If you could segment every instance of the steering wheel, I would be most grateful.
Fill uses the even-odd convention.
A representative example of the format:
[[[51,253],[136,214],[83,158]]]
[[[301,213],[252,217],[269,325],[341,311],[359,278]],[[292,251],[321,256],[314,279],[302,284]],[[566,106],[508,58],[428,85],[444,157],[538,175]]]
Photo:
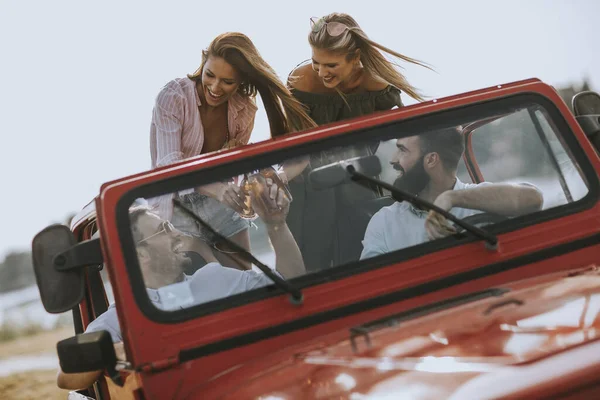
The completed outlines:
[[[509,219],[509,217],[503,216],[498,214],[486,212],[475,214],[468,217],[462,219],[462,221],[468,224],[473,225],[480,227],[501,222],[505,221]],[[465,232],[463,228],[455,224],[458,233]]]

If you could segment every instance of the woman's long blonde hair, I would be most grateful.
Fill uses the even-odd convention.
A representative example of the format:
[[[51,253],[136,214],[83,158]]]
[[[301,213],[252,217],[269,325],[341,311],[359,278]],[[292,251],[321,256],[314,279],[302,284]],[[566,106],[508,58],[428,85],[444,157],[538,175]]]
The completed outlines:
[[[236,32],[228,32],[217,36],[210,44],[207,50],[203,51],[201,66],[192,74],[188,74],[188,78],[197,81],[201,79],[203,69],[208,58],[212,56],[222,58],[240,73],[242,80],[238,90],[242,95],[254,97],[259,93],[263,102],[269,122],[272,138],[291,132],[299,131],[317,126],[307,113],[304,105],[295,99],[285,85],[281,82],[273,69],[260,55],[256,47],[246,35]]]
[[[404,61],[432,69],[430,66],[418,60],[405,56],[369,39],[353,17],[344,13],[331,13],[320,20],[321,27],[317,32],[311,31],[308,38],[310,46],[337,54],[346,54],[348,61],[355,56],[357,50],[360,50],[360,60],[365,70],[375,79],[399,89],[418,101],[424,101],[422,96],[395,67],[397,64],[391,62],[384,57],[380,50]],[[348,30],[338,36],[330,36],[325,25],[330,22],[337,22],[347,26]]]

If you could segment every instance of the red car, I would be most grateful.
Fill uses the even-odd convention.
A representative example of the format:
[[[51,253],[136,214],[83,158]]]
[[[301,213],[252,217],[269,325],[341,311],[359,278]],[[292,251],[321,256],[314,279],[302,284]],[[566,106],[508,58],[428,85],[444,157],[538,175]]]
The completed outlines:
[[[600,225],[599,183],[600,161],[596,147],[600,134],[598,96],[592,93],[577,95],[574,116],[553,88],[535,78],[444,98],[326,126],[237,149],[208,154],[104,184],[94,202],[75,218],[70,230],[54,224],[38,234],[33,242],[34,265],[43,302],[48,312],[73,311],[77,336],[58,343],[59,360],[65,373],[106,370],[96,384],[78,394],[97,398],[176,399],[230,399],[529,398],[594,398],[600,396],[600,317],[600,281],[595,268],[599,261]],[[270,283],[212,297],[197,296],[193,277],[211,267],[193,252],[184,272],[186,283],[165,291],[150,289],[146,268],[153,260],[139,252],[140,236],[129,215],[134,205],[144,203],[175,214],[179,195],[220,182],[239,183],[261,171],[277,171],[282,165],[300,164],[311,161],[300,177],[307,193],[347,196],[343,217],[329,218],[324,207],[306,206],[301,214],[305,236],[332,243],[334,256],[322,263],[312,262],[314,254],[303,253],[303,273],[290,274],[292,256],[277,249],[279,240],[265,216],[254,220],[250,229],[250,252],[239,257],[254,265],[253,277]],[[450,213],[392,184],[399,174],[395,158],[404,150],[403,140],[446,129],[458,129],[466,149],[455,172],[460,183],[524,183],[539,193],[540,203],[510,215],[492,212]],[[424,228],[401,224],[390,211],[402,207],[424,219],[422,212],[433,209],[453,223],[452,234],[431,240],[415,233]],[[91,322],[112,309],[117,332],[84,332]],[[214,236],[214,247],[227,255],[218,235],[196,214],[194,222]],[[290,209],[301,207],[304,194],[291,189]],[[113,342],[122,341],[126,360],[116,360]],[[153,292],[173,302],[152,300]]]

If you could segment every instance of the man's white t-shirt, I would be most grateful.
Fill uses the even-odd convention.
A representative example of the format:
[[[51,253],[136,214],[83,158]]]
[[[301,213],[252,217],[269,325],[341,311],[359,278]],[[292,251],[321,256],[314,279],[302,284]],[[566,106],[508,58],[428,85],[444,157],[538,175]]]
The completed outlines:
[[[373,215],[367,227],[363,242],[363,249],[360,259],[366,259],[423,243],[429,241],[425,227],[425,220],[429,211],[419,210],[407,201],[395,203],[383,208]],[[481,212],[482,211],[460,208],[451,208],[450,213],[461,219]],[[465,184],[457,178],[453,190],[463,190],[489,184],[485,182],[478,184]]]
[[[156,289],[147,288],[148,297],[157,308],[164,310],[176,310],[190,307],[272,284],[272,280],[262,273],[251,270],[245,271],[224,267],[213,261],[199,269],[191,276],[186,275],[183,281],[175,283]],[[90,323],[86,330],[88,332],[107,330],[111,335],[113,342],[119,342],[123,340],[114,303],[109,306],[108,310]],[[282,276],[276,271],[272,271],[277,275]]]

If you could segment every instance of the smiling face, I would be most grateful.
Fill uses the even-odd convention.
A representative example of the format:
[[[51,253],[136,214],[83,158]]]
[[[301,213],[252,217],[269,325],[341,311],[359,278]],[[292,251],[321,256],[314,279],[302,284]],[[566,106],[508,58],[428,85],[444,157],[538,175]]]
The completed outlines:
[[[173,229],[169,222],[166,222],[154,214],[150,213],[145,213],[137,218],[136,227],[139,237],[137,245],[138,256],[143,276],[147,287],[156,288],[170,284],[176,281],[181,275],[183,270],[190,260],[183,251],[183,246],[182,235],[178,231]]]
[[[396,145],[397,149],[390,162],[393,167],[399,174],[398,178],[394,181],[394,186],[398,188],[406,191],[412,194],[418,194],[426,187],[430,180],[430,177],[425,169],[424,160],[425,155],[422,153],[420,140],[418,136],[413,136],[396,140]]]
[[[201,96],[209,106],[216,107],[227,102],[238,89],[241,81],[241,78],[237,70],[222,58],[214,56],[209,56],[206,61],[203,68],[201,82]]]
[[[312,50],[312,62],[313,70],[318,74],[319,78],[327,88],[332,89],[351,80],[354,72],[355,72],[356,59],[352,59],[348,60],[346,55],[334,53],[313,47]]]

